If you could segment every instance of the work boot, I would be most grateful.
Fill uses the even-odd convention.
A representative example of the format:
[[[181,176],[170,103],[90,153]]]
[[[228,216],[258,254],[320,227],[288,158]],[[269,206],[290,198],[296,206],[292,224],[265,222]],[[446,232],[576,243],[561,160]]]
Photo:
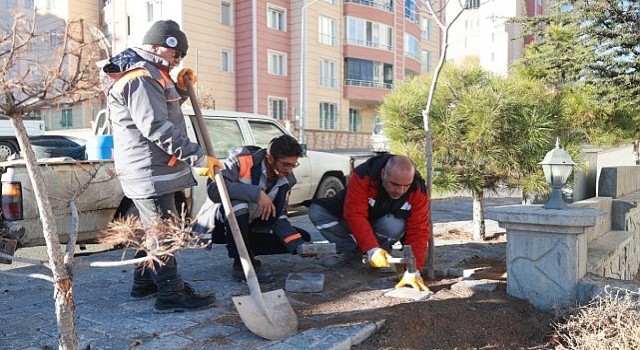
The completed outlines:
[[[336,254],[332,254],[321,258],[320,261],[321,265],[327,267],[338,267],[346,265],[355,262],[362,263],[362,253],[355,251],[345,252]]]
[[[216,299],[215,295],[211,294],[205,295],[200,295],[196,294],[194,289],[187,283],[184,283],[184,287],[183,290],[158,296],[155,303],[155,311],[159,313],[180,312],[202,310],[214,306]]]
[[[132,289],[130,293],[131,299],[136,300],[141,300],[150,298],[156,296],[158,291],[157,285],[152,281],[148,281],[142,282],[134,281]]]
[[[263,269],[261,261],[255,259],[251,259],[252,263],[259,283],[269,283],[275,281],[275,276],[271,273]],[[237,282],[241,282],[246,281],[246,277],[242,266],[240,258],[234,258],[234,261],[232,271],[232,276],[233,280]]]

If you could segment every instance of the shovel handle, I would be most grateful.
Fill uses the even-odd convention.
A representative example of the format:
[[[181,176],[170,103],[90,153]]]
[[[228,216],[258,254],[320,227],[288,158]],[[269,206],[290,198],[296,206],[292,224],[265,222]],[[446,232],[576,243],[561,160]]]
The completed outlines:
[[[251,294],[261,295],[261,292],[258,280],[240,230],[228,193],[224,180],[219,168],[215,167],[215,182],[223,204],[225,211],[239,255],[240,255],[243,268]],[[203,115],[194,90],[193,85],[188,75],[185,74],[184,81],[196,118],[196,125],[200,132],[203,140],[205,152],[210,156],[215,156],[213,145],[206,126]]]

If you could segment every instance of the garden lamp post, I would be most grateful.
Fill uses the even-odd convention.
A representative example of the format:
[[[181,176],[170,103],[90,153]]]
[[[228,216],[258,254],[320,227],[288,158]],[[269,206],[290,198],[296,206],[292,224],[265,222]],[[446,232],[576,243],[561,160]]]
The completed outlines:
[[[562,210],[568,208],[562,197],[562,188],[565,186],[572,171],[574,163],[571,158],[570,154],[559,147],[559,139],[557,139],[555,148],[547,153],[544,158],[539,164],[542,165],[546,180],[552,188],[552,192],[551,197],[547,203],[542,207],[545,209],[557,209]]]

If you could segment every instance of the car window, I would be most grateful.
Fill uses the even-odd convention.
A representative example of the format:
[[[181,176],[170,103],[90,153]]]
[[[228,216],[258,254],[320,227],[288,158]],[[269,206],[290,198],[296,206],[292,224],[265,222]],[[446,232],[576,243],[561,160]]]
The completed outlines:
[[[250,120],[249,122],[255,141],[255,145],[260,146],[258,147],[266,148],[271,140],[286,133],[271,122],[264,122],[260,121]]]
[[[206,119],[205,122],[207,126],[208,132],[212,140],[213,146],[215,151],[216,157],[223,159],[229,156],[230,149],[231,150],[238,147],[244,146],[245,144],[239,124],[236,120],[214,119]]]

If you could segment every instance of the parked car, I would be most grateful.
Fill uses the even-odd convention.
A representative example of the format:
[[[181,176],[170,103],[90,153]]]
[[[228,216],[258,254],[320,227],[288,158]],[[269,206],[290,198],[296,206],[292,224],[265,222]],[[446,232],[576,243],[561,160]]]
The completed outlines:
[[[5,116],[0,115],[0,161],[6,160],[7,158],[20,150],[11,121]],[[45,131],[44,121],[26,117],[22,120],[28,136],[36,136],[43,135]]]
[[[374,126],[371,137],[371,148],[372,152],[379,153],[386,153],[390,152],[390,147],[389,140],[388,136],[384,133],[383,124],[381,123],[376,123]]]
[[[68,191],[86,182],[95,174],[94,178],[76,202],[80,215],[78,227],[78,243],[86,243],[94,241],[112,220],[135,209],[131,200],[124,196],[120,183],[114,175],[114,165],[112,160],[76,160],[69,158],[38,159],[43,177],[53,204],[61,242],[66,242],[70,219],[68,203],[62,199],[68,197]],[[2,189],[2,222],[5,238],[17,240],[19,246],[44,245],[43,231],[31,183],[23,159],[0,162]],[[225,158],[233,148],[248,145],[266,147],[272,138],[288,133],[277,121],[270,117],[249,113],[209,110],[204,110],[203,114],[218,158]],[[293,207],[313,198],[332,196],[345,187],[354,162],[350,156],[323,152],[307,151],[299,160],[300,166],[293,171],[298,181],[290,196],[290,203]],[[206,198],[206,177],[196,176],[198,186],[185,190],[179,204],[185,203],[188,214],[195,215]],[[192,110],[185,110],[189,137],[201,144],[202,136],[195,127],[195,117]],[[76,131],[72,134],[77,137],[82,135]]]

